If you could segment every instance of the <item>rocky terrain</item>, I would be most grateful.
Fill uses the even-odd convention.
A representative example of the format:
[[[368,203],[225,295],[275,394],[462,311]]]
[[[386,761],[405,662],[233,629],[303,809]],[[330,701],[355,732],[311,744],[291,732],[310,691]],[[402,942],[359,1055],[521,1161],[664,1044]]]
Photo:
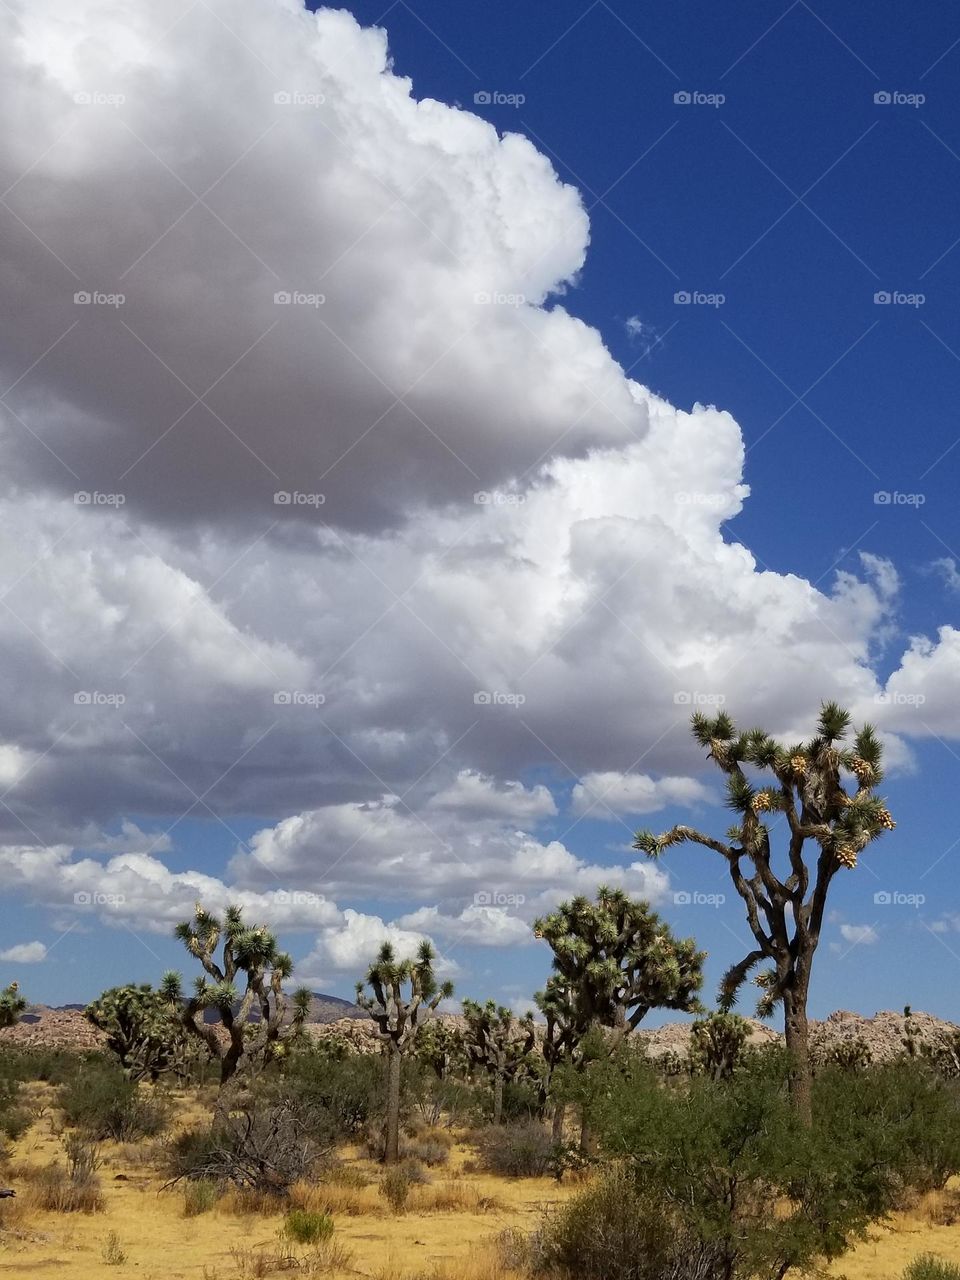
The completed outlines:
[[[882,1011],[870,1017],[841,1009],[822,1021],[812,1021],[810,1030],[812,1050],[818,1059],[824,1058],[835,1045],[861,1040],[867,1047],[874,1062],[888,1061],[904,1051],[905,1020],[902,1012]],[[0,1044],[61,1047],[80,1051],[98,1048],[104,1037],[84,1019],[81,1006],[50,1007],[34,1005],[17,1026],[0,1030]],[[307,1028],[308,1034],[316,1040],[338,1039],[360,1052],[376,1052],[379,1046],[373,1022],[350,1002],[316,993]],[[671,1052],[685,1058],[689,1045],[690,1023],[670,1023],[656,1029],[641,1029],[635,1034],[654,1057]],[[912,1034],[919,1047],[926,1043],[931,1047],[960,1032],[959,1026],[922,1012],[914,1012],[910,1019]],[[780,1042],[783,1036],[771,1026],[752,1020],[749,1042],[756,1046]],[[459,1025],[463,1020],[455,1015],[440,1015],[444,1021]]]

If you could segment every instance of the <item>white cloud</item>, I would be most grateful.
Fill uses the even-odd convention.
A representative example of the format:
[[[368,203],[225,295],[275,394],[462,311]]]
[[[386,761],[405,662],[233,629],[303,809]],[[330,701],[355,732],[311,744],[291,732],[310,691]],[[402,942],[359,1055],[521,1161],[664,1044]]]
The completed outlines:
[[[879,935],[874,927],[868,925],[842,924],[839,931],[846,942],[856,945],[871,945],[879,941]]]
[[[33,941],[28,943],[17,944],[0,952],[0,961],[11,962],[22,964],[33,964],[43,962],[47,956],[47,947],[42,941]]]
[[[609,771],[586,775],[572,790],[572,806],[575,813],[600,818],[630,814],[645,814],[654,812],[672,804],[692,806],[710,802],[714,796],[705,785],[696,779],[688,777],[666,777],[657,779],[641,774],[625,774]]]
[[[452,810],[464,817],[491,818],[522,822],[532,822],[557,814],[556,805],[550,791],[541,784],[528,789],[520,782],[508,781],[498,786],[494,779],[473,770],[461,770],[451,784],[431,797],[427,805],[430,810]]]

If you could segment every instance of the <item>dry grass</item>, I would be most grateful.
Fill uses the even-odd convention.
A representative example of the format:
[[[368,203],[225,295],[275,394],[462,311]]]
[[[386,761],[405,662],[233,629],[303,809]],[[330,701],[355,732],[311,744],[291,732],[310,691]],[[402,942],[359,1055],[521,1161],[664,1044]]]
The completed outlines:
[[[20,1202],[28,1208],[60,1213],[98,1213],[104,1210],[104,1199],[99,1179],[94,1176],[73,1179],[61,1165],[54,1163],[41,1167],[36,1167],[21,1171],[21,1179],[26,1174],[27,1187]]]
[[[375,1273],[374,1280],[528,1280],[529,1273],[517,1267],[500,1237],[482,1244],[465,1257],[436,1264],[432,1268],[420,1269],[405,1267],[393,1261]]]

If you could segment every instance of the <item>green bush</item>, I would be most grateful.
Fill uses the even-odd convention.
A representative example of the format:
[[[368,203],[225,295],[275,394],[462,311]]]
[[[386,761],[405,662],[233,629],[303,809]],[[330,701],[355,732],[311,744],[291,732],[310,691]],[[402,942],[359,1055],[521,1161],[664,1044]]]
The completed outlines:
[[[478,1131],[472,1139],[478,1151],[480,1166],[487,1171],[505,1177],[540,1177],[551,1171],[555,1145],[551,1135],[539,1121],[529,1120],[524,1123],[491,1127]]]
[[[917,1257],[908,1265],[903,1274],[903,1280],[960,1280],[960,1266],[945,1261],[930,1254],[925,1254]]]
[[[319,1244],[329,1239],[333,1235],[334,1227],[333,1219],[324,1213],[295,1209],[287,1213],[282,1230],[289,1239],[301,1244]]]
[[[216,1204],[222,1192],[216,1182],[208,1179],[201,1178],[196,1180],[186,1182],[183,1191],[183,1211],[185,1217],[198,1216],[211,1210]]]
[[[924,1062],[905,1060],[862,1068],[854,1073],[836,1067],[825,1070],[816,1082],[815,1104],[818,1124],[835,1134],[837,1143],[850,1149],[863,1181],[874,1180],[885,1206],[891,1191],[942,1189],[951,1175],[960,1172],[960,1084],[945,1080]]]
[[[335,1045],[329,1046],[301,1047],[287,1059],[282,1078],[273,1086],[278,1097],[293,1098],[311,1113],[314,1136],[319,1140],[337,1141],[356,1137],[384,1113],[383,1067],[376,1055],[349,1053]]]
[[[58,1101],[68,1123],[86,1131],[96,1138],[111,1138],[122,1141],[155,1136],[162,1132],[169,1122],[170,1110],[168,1103],[161,1098],[147,1096],[138,1083],[127,1079],[122,1070],[111,1065],[89,1063],[76,1072],[59,1090]]]
[[[787,1097],[785,1060],[779,1055],[749,1057],[726,1081],[697,1076],[665,1089],[649,1067],[634,1055],[597,1064],[588,1113],[606,1151],[627,1161],[641,1205],[653,1205],[673,1224],[682,1237],[711,1252],[718,1276],[771,1280],[838,1256],[894,1204],[911,1162],[895,1150],[904,1137],[902,1123],[910,1109],[893,1107],[887,1080],[880,1080],[871,1092],[871,1073],[837,1073],[816,1087],[813,1128],[802,1126]],[[915,1085],[915,1097],[926,1098],[925,1085]],[[771,1204],[780,1203],[784,1211],[773,1215]]]
[[[533,1270],[576,1280],[711,1280],[724,1272],[713,1269],[717,1259],[711,1247],[685,1238],[676,1216],[665,1215],[662,1205],[641,1195],[631,1171],[616,1163],[605,1171],[598,1181],[550,1216],[533,1244]]]
[[[399,1165],[385,1171],[381,1180],[379,1191],[395,1214],[402,1214],[405,1210],[408,1198],[414,1184],[409,1168],[404,1165]]]

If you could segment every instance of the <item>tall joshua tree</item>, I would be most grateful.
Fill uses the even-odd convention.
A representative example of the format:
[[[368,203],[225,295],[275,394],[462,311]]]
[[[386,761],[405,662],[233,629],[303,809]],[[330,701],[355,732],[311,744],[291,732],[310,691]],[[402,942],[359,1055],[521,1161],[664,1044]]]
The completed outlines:
[[[365,992],[363,981],[356,985],[356,1003],[370,1014],[376,1024],[387,1059],[387,1116],[384,1161],[389,1165],[399,1161],[399,1125],[402,1057],[414,1046],[423,1015],[436,1009],[441,1000],[453,995],[453,985],[448,982],[438,986],[433,967],[435,954],[430,943],[424,940],[413,959],[397,961],[392,943],[385,942],[366,975],[366,983],[372,994]]]
[[[10,1027],[19,1022],[20,1017],[27,1007],[27,1000],[21,995],[18,983],[14,981],[0,991],[0,1027]]]
[[[206,974],[196,979],[193,994],[183,1001],[182,1018],[185,1029],[204,1044],[211,1057],[220,1063],[221,1087],[231,1080],[242,1063],[260,1063],[279,1047],[281,1041],[299,1032],[309,1010],[311,993],[302,987],[294,994],[292,1021],[285,1023],[288,1003],[281,984],[292,974],[293,963],[289,955],[280,951],[275,937],[263,926],[246,925],[239,906],[229,906],[222,921],[197,903],[193,919],[176,926],[175,934],[202,966]],[[172,999],[181,999],[179,975],[167,974],[163,987]],[[208,1009],[216,1011],[227,1034],[225,1043],[215,1024],[204,1022],[203,1015]],[[250,1021],[255,1012],[259,1015],[259,1021]],[[219,961],[216,953],[223,946]]]
[[[494,1098],[493,1124],[498,1126],[502,1117],[503,1094],[505,1081],[514,1079],[529,1065],[536,1041],[536,1036],[532,1012],[517,1020],[511,1011],[489,1000],[483,1005],[469,999],[463,999],[463,1012],[466,1023],[464,1042],[467,1054],[471,1062],[481,1067],[492,1078]]]
[[[575,1057],[575,1049],[592,1029],[607,1028],[618,1041],[633,1031],[650,1009],[665,1008],[690,1012],[701,1010],[697,995],[702,983],[703,956],[692,939],[677,939],[646,902],[630,898],[621,891],[600,886],[595,903],[582,896],[561,904],[555,913],[534,922],[534,935],[547,941],[553,950],[553,977],[536,1002],[548,1018],[548,1032],[557,1036],[557,1049]],[[589,1145],[584,1128],[580,1144]]]
[[[855,734],[851,747],[843,744],[850,727],[850,714],[832,702],[821,707],[817,734],[808,742],[785,747],[761,729],[740,732],[728,714],[692,716],[693,735],[726,777],[728,806],[738,817],[723,841],[682,824],[659,836],[647,831],[638,832],[634,846],[655,858],[672,846],[689,840],[712,850],[726,860],[734,887],[744,903],[756,947],[728,971],[721,984],[720,1008],[730,1010],[745,979],[756,966],[771,962],[755,979],[762,992],[757,1016],[769,1016],[778,1003],[783,1005],[786,1044],[792,1055],[791,1095],[800,1115],[809,1122],[811,1111],[811,1076],[807,1008],[812,963],[819,942],[830,883],[841,869],[855,869],[859,854],[884,831],[896,826],[889,811],[873,789],[882,781],[882,747],[872,726],[866,724]],[[770,829],[763,814],[783,815],[786,823],[782,872],[774,871]],[[849,775],[856,784],[848,791],[842,776]],[[755,786],[747,770],[760,777]]]
[[[550,1087],[557,1069],[564,1066],[581,1067],[580,1043],[587,1029],[580,1026],[577,1017],[577,1008],[571,987],[559,974],[553,974],[548,979],[544,990],[535,993],[534,1000],[544,1019],[545,1025],[541,1048],[546,1070],[541,1082],[540,1103],[543,1108],[550,1093]],[[553,1137],[555,1142],[561,1142],[563,1137],[565,1102],[555,1097],[553,1109]]]

